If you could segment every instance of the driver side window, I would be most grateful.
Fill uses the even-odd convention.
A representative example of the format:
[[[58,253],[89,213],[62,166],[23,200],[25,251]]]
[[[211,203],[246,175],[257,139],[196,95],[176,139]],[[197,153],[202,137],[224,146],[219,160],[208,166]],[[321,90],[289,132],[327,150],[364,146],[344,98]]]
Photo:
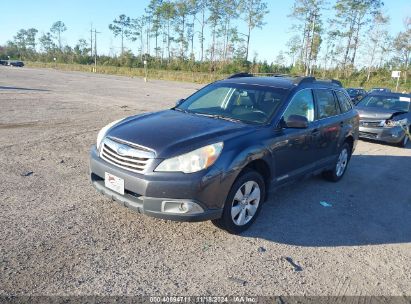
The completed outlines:
[[[310,89],[306,89],[296,93],[296,94],[291,101],[288,106],[288,107],[284,113],[283,117],[286,122],[291,115],[298,115],[303,116],[307,118],[308,122],[313,122],[315,113],[314,108],[314,102],[312,92]]]

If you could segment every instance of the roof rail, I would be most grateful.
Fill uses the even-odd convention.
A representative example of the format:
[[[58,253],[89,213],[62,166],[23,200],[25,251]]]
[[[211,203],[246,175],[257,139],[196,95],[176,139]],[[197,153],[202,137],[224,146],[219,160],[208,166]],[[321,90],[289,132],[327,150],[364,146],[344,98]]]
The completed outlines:
[[[330,83],[340,87],[343,87],[342,83],[338,80],[332,79],[329,80],[325,79],[316,79],[315,77],[311,76],[295,76],[286,74],[274,73],[255,73],[241,72],[232,75],[227,78],[228,79],[238,78],[243,77],[266,76],[273,77],[284,77],[293,78],[292,81],[295,85],[299,85],[305,83],[312,83],[318,81],[316,82]]]
[[[228,79],[238,78],[243,77],[253,77],[253,75],[249,73],[245,72],[240,72],[242,73],[237,73],[232,75],[227,78]]]
[[[338,85],[338,86],[343,87],[343,83],[342,85],[341,81],[333,79],[332,78],[331,82]]]
[[[299,77],[301,76],[289,75],[291,74],[275,73],[255,73],[241,72],[232,75],[226,78],[228,79],[244,77],[256,77],[260,76],[277,77]]]
[[[322,83],[321,82],[334,84],[340,87],[343,87],[342,83],[338,80],[332,79],[329,80],[325,79],[326,80],[320,79],[316,79],[315,77],[309,76],[304,76],[302,77],[296,77],[293,82],[297,85],[305,83],[312,83],[316,81],[320,83]]]
[[[317,80],[316,79],[315,77],[307,76],[299,76],[301,77],[296,77],[293,81],[293,83],[297,85],[305,83],[311,83]]]
[[[338,80],[332,79],[318,79],[320,80],[316,80],[321,83],[321,82],[326,83],[330,83],[340,87],[343,87],[342,83]]]
[[[295,77],[297,76],[292,76],[288,74],[276,73],[255,73],[241,72],[232,75],[226,78],[228,79],[244,77],[256,77],[261,76],[278,77]]]
[[[279,77],[289,77],[291,76],[287,74],[275,73],[254,73],[251,75],[256,76],[262,76]]]

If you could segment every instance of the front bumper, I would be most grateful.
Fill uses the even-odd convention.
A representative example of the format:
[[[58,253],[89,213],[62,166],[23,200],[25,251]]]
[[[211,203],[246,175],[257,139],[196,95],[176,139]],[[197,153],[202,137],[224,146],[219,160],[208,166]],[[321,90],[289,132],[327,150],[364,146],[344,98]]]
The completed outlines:
[[[90,153],[90,176],[93,186],[101,193],[109,197],[122,205],[140,213],[153,217],[177,221],[202,221],[220,218],[222,214],[222,210],[226,194],[229,190],[220,181],[220,174],[210,172],[204,173],[187,174],[181,173],[148,173],[144,175],[125,170],[109,163],[99,157],[97,149],[94,145]],[[190,214],[162,212],[162,204],[165,201],[180,202],[189,201],[197,204],[205,211],[200,213]],[[123,179],[124,183],[125,193],[122,195],[105,187],[104,179],[105,171]]]
[[[405,134],[404,130],[400,127],[368,127],[360,126],[359,131],[359,137],[373,140],[382,141],[384,142],[396,144],[401,142],[404,138]]]

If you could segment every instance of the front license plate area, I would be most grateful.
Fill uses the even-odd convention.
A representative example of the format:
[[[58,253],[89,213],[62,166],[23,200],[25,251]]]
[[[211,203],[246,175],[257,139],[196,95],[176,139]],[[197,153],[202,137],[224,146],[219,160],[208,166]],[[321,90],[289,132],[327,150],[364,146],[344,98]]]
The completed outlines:
[[[105,173],[105,187],[118,193],[122,195],[124,195],[124,179],[118,177],[110,173],[106,172]]]

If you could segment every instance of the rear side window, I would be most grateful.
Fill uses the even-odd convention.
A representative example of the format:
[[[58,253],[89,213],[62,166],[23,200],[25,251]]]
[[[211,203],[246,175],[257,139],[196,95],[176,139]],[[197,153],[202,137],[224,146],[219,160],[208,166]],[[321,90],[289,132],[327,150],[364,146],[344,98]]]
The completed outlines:
[[[322,90],[315,90],[316,99],[317,103],[317,112],[318,119],[321,119],[337,115],[340,113],[339,107],[337,104],[333,94],[332,90],[320,89]]]
[[[349,99],[347,95],[340,91],[335,91],[337,97],[340,105],[341,111],[344,113],[349,111],[352,109],[352,105],[350,100]]]
[[[314,103],[313,99],[312,90],[307,89],[296,93],[296,94],[292,99],[288,106],[288,107],[284,113],[283,117],[286,121],[291,115],[298,115],[306,117],[309,122],[314,121]]]

